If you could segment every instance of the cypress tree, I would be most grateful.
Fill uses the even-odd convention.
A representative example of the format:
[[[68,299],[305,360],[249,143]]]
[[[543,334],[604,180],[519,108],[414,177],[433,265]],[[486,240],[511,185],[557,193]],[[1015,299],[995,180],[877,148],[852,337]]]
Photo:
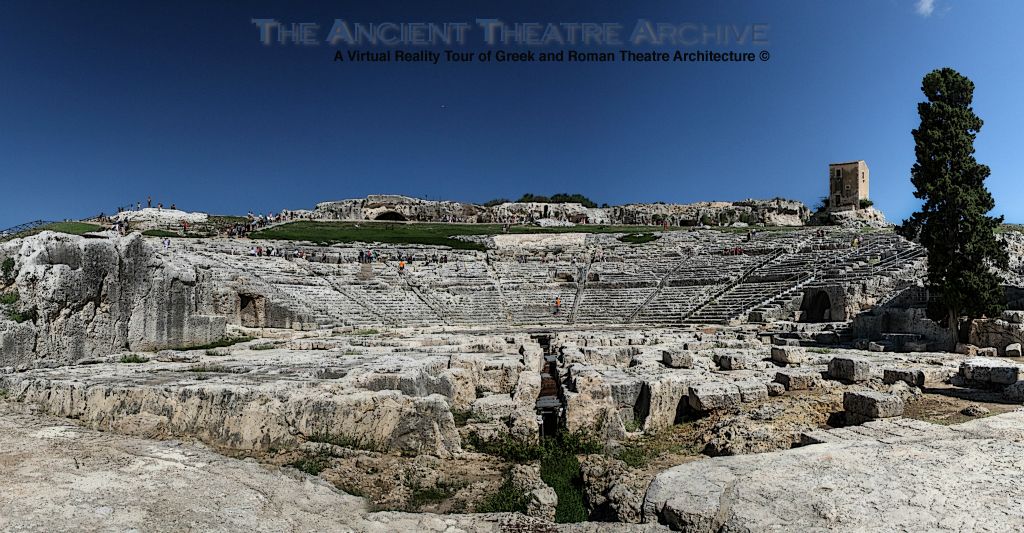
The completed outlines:
[[[911,169],[911,180],[916,189],[914,195],[924,203],[897,231],[906,238],[919,240],[928,253],[927,287],[930,295],[929,317],[946,321],[955,344],[959,338],[959,323],[961,316],[970,319],[995,316],[1002,311],[1005,299],[1000,276],[992,267],[1008,267],[1008,252],[995,233],[1004,218],[987,216],[996,204],[983,182],[991,174],[988,166],[978,163],[974,156],[974,141],[983,123],[971,108],[975,83],[949,67],[929,72],[923,79],[922,88],[927,100],[918,104],[920,126],[911,132],[915,141],[916,162]]]

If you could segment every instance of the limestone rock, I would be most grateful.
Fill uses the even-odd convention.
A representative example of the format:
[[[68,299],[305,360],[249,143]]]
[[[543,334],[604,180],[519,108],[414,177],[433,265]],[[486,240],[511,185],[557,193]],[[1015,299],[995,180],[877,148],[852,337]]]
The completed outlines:
[[[868,360],[860,357],[852,356],[836,356],[831,359],[828,364],[828,373],[830,378],[850,382],[860,382],[869,380],[871,377],[871,367]]]
[[[1005,355],[1008,357],[1022,357],[1022,347],[1021,343],[1014,343],[1009,345],[1005,349]]]
[[[679,368],[686,369],[693,368],[693,357],[691,353],[687,351],[673,350],[664,350],[662,353],[662,360],[665,365],[670,368]]]
[[[806,359],[806,352],[803,348],[795,346],[772,346],[771,351],[771,358],[774,362],[785,365],[795,365],[803,363]]]
[[[898,395],[888,394],[872,391],[848,391],[843,394],[843,406],[848,415],[852,414],[865,419],[872,419],[893,417],[902,415],[904,407],[903,401]]]
[[[736,408],[741,401],[740,389],[736,385],[716,382],[706,382],[691,385],[689,389],[689,406],[695,410],[703,412],[730,409]]]

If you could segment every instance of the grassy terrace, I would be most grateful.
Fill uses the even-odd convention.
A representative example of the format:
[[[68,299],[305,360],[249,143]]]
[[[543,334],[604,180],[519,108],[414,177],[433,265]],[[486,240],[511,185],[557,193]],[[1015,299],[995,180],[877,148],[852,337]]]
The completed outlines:
[[[38,227],[15,234],[2,237],[0,237],[0,241],[22,238],[37,234],[46,231],[51,231],[75,235],[81,235],[85,233],[101,230],[101,226],[96,224],[80,222],[71,221],[67,222],[57,222]]]
[[[452,238],[457,236],[502,234],[502,224],[453,224],[431,223],[361,222],[334,222],[296,221],[253,233],[251,237],[255,239],[268,239],[306,241],[321,244],[364,242],[376,242],[392,244],[442,245],[458,249],[485,250],[482,245]],[[628,233],[661,231],[660,227],[644,226],[582,225],[584,226],[544,228],[529,226],[512,226],[508,231],[512,234],[581,233]]]

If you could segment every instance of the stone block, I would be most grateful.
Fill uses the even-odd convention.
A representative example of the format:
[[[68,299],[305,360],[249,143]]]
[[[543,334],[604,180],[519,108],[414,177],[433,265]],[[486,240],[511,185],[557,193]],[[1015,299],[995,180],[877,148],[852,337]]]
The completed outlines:
[[[921,342],[909,341],[904,344],[904,349],[908,352],[924,352],[928,351],[928,346],[926,342]]]
[[[1004,386],[1016,383],[1019,379],[1021,366],[1011,362],[985,358],[974,358],[964,361],[960,365],[959,374],[966,384],[973,387]]]
[[[901,381],[906,383],[911,386],[918,387],[922,387],[926,381],[925,373],[919,369],[884,369],[883,374],[883,382],[886,384],[894,384]]]
[[[977,356],[978,348],[976,346],[969,344],[958,343],[955,348],[956,353],[973,357]]]
[[[806,360],[806,352],[802,347],[788,346],[773,346],[771,349],[771,358],[773,362],[786,365],[793,364],[800,364]]]
[[[1005,355],[1008,357],[1021,357],[1022,350],[1022,346],[1019,342],[1006,346],[1005,351]]]
[[[687,351],[671,350],[664,350],[662,353],[662,360],[665,365],[670,368],[677,368],[688,369],[693,368],[693,358],[691,353]]]
[[[782,370],[777,372],[774,381],[783,385],[787,391],[802,390],[806,390],[814,388],[820,384],[821,376],[819,372],[808,370]]]
[[[895,417],[902,415],[904,407],[902,398],[894,394],[888,394],[875,391],[857,391],[855,392],[845,392],[843,398],[844,409],[847,413],[870,419]]]
[[[977,348],[977,356],[982,357],[998,357],[998,352],[997,348],[991,347],[987,347],[983,348]]]
[[[864,358],[853,356],[836,356],[831,359],[828,364],[828,371],[829,377],[833,379],[854,382],[859,382],[869,380],[871,376],[871,372],[870,363]]]
[[[714,382],[708,382],[692,385],[689,390],[688,402],[691,408],[703,412],[733,408],[741,402],[741,396],[739,388],[733,384]]]
[[[741,399],[742,402],[747,403],[766,400],[769,396],[768,389],[764,383],[759,381],[742,381],[735,384],[739,390]]]
[[[868,346],[868,350],[874,352],[884,352],[886,347],[882,344],[875,342],[869,342]]]
[[[749,356],[737,354],[727,354],[719,357],[718,362],[719,368],[724,371],[743,370],[748,369],[750,360]]]
[[[769,396],[773,397],[782,395],[785,391],[785,387],[783,384],[776,382],[769,382],[766,386]]]

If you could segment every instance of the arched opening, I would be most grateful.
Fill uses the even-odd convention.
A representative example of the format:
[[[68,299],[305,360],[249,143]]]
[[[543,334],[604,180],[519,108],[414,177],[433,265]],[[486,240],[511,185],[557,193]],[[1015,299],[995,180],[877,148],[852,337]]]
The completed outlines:
[[[383,221],[405,221],[407,220],[405,216],[395,211],[385,211],[377,216],[374,220]]]
[[[240,322],[243,327],[264,327],[265,311],[265,300],[263,296],[255,295],[239,294],[239,314]]]
[[[831,311],[832,307],[831,299],[826,291],[818,291],[806,297],[801,307],[803,322],[828,322],[832,321]]]

